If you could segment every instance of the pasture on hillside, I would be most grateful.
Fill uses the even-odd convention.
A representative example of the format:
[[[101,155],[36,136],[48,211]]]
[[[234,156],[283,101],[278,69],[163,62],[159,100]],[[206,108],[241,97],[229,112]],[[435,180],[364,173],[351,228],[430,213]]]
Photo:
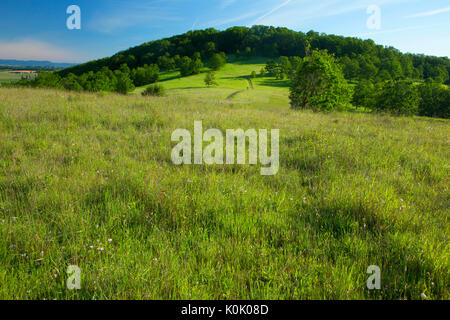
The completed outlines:
[[[240,77],[260,70],[254,65],[236,67],[229,64],[217,73],[218,88],[204,88],[203,74],[192,77],[160,81],[168,90],[168,97],[146,99],[139,94],[124,96],[111,93],[79,93],[46,89],[0,88],[0,299],[420,299],[422,294],[431,299],[449,299],[449,173],[449,121],[433,119],[394,117],[361,113],[318,113],[289,110],[287,87],[269,85],[270,79],[255,78],[255,89],[247,90],[247,80]],[[204,128],[280,129],[280,172],[274,176],[260,176],[260,166],[245,165],[211,166],[204,165],[176,166],[171,162],[171,133],[178,128],[192,129],[195,120],[202,120]],[[70,292],[66,287],[68,265],[78,265],[82,271],[82,289]],[[379,265],[382,273],[382,291],[369,291],[366,286],[369,265]],[[242,90],[240,94],[226,100],[233,92]]]
[[[206,101],[212,101],[235,102],[259,108],[284,105],[289,106],[289,80],[281,81],[267,75],[263,76],[259,75],[260,70],[265,67],[266,58],[255,58],[245,61],[229,63],[219,70],[215,72],[218,86],[207,88],[204,82],[205,72],[210,69],[204,68],[200,74],[186,77],[180,77],[178,71],[168,72],[162,72],[159,83],[168,90],[168,95],[186,97]],[[145,89],[145,86],[136,89],[134,93],[139,94]],[[257,73],[257,77],[252,79],[250,76],[253,70]]]

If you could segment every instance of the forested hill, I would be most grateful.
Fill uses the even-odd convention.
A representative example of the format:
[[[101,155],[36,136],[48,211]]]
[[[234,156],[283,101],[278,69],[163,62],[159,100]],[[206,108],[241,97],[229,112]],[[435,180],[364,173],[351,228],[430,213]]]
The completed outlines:
[[[95,72],[99,71],[104,67],[114,70],[119,69],[121,65],[126,64],[132,69],[146,65],[157,64],[161,70],[170,69],[183,57],[199,57],[207,59],[216,52],[221,52],[241,58],[260,56],[275,58],[283,56],[294,56],[305,57],[307,50],[324,49],[336,56],[342,65],[346,78],[369,79],[378,78],[382,79],[393,78],[431,79],[441,83],[449,83],[450,61],[447,57],[437,57],[413,54],[404,54],[395,48],[378,45],[372,40],[363,40],[355,38],[324,34],[311,31],[307,33],[297,32],[288,29],[263,26],[253,26],[252,28],[242,27],[235,27],[222,31],[211,29],[192,31],[165,39],[149,42],[118,53],[111,57],[89,62],[84,64],[68,68],[58,73],[63,77],[71,73],[78,75],[91,71]]]

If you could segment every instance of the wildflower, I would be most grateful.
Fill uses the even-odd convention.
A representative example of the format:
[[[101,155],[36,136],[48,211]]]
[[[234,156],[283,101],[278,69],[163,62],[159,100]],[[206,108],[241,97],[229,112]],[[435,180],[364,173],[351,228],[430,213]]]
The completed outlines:
[[[111,238],[107,240],[109,241],[107,242],[112,243],[113,240]]]
[[[427,295],[426,297],[425,293],[421,293],[421,298],[423,299],[427,299]]]

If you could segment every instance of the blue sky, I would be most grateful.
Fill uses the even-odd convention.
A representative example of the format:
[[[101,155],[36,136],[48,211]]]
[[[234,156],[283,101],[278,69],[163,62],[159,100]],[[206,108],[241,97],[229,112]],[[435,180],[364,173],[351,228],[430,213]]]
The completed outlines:
[[[251,0],[61,0],[0,0],[0,59],[20,59],[49,60],[57,62],[82,62],[111,55],[119,51],[148,41],[183,33],[189,30],[213,27],[220,30],[233,26],[250,26],[255,24],[281,26],[304,32],[311,30],[333,34],[373,39],[380,44],[393,46],[404,52],[421,53],[442,56],[450,56],[450,0],[444,0]],[[66,12],[69,5],[78,5],[81,10],[81,30],[67,30],[66,21],[69,16]],[[366,23],[370,16],[367,12],[367,8],[373,4],[381,9],[381,29],[369,29]]]

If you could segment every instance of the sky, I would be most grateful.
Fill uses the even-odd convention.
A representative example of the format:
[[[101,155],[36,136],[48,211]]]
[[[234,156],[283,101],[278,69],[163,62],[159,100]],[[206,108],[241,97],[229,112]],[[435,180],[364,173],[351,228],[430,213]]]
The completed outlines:
[[[269,25],[286,27],[296,31],[307,32],[311,30],[324,33],[373,39],[376,43],[395,47],[403,52],[407,52],[450,57],[450,0],[444,0],[182,0],[0,0],[0,59],[35,60],[49,60],[55,62],[73,62],[78,63],[113,55],[117,52],[149,41],[184,33],[190,30],[206,29],[212,27],[221,31],[233,26]],[[73,4],[80,8],[80,29],[67,29],[67,19],[72,15],[67,13],[67,8]]]

